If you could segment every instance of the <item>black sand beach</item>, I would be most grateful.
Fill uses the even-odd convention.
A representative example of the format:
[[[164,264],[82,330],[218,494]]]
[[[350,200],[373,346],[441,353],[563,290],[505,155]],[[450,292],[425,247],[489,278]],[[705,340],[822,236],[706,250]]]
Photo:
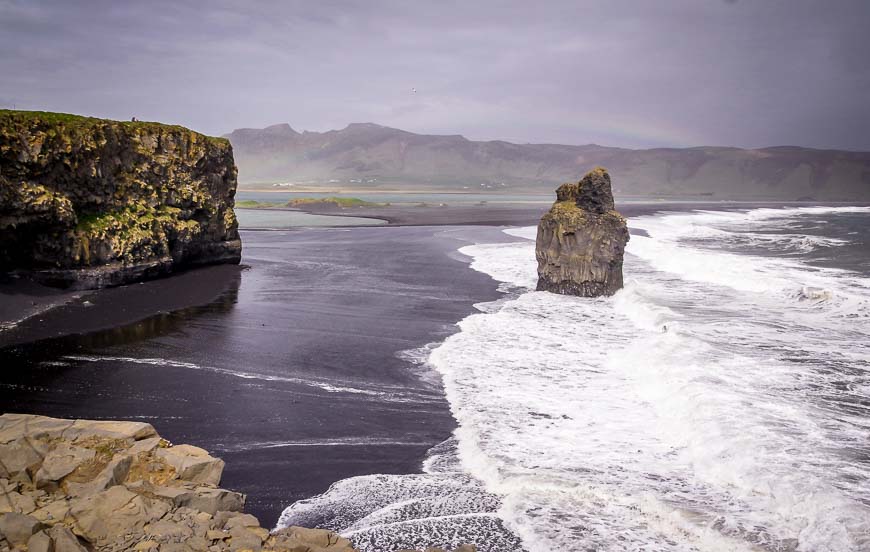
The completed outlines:
[[[1,410],[70,418],[143,420],[152,423],[167,438],[204,447],[227,461],[223,486],[248,493],[249,510],[266,525],[273,523],[282,509],[294,501],[322,492],[334,481],[358,474],[417,472],[427,449],[447,438],[455,426],[437,381],[401,353],[443,340],[477,303],[497,299],[496,285],[489,277],[470,269],[456,249],[467,243],[509,240],[496,226],[449,226],[451,221],[496,221],[508,225],[535,225],[540,209],[457,210],[429,209],[443,218],[425,219],[431,226],[300,229],[287,231],[243,232],[245,268],[217,267],[187,272],[170,278],[71,297],[12,285],[5,287],[0,315],[13,321],[32,305],[26,297],[47,293],[51,301],[68,301],[64,306],[40,313],[13,329],[0,332]],[[620,205],[620,210],[629,217],[664,209],[700,208],[696,205]]]
[[[440,228],[327,229],[244,233],[246,271],[202,270],[167,279],[89,294],[90,307],[82,305],[84,298],[47,312],[3,336],[11,344],[1,349],[3,410],[72,418],[147,420],[170,440],[198,444],[227,461],[223,485],[249,494],[248,510],[269,525],[289,503],[323,491],[335,480],[359,474],[416,472],[427,449],[447,438],[454,426],[439,386],[421,377],[415,364],[396,355],[443,339],[476,302],[493,300],[497,295],[491,279],[464,266],[455,250],[470,239],[498,239],[498,229]],[[76,325],[82,333],[21,344],[42,332],[48,334],[76,332]],[[149,303],[159,313],[129,325],[124,317],[143,314]],[[217,297],[203,306],[191,306],[188,302],[217,291]]]

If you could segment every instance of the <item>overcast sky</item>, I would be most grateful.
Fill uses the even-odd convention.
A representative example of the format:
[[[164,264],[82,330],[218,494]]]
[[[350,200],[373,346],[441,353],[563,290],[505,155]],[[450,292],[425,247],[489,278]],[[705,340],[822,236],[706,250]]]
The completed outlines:
[[[0,0],[0,107],[59,111],[122,119],[137,118],[181,124],[211,134],[286,122],[298,130],[329,130],[355,122],[373,122],[421,133],[462,134],[472,139],[504,139],[517,142],[595,143],[631,147],[722,145],[753,147],[788,144],[814,147],[870,150],[870,0],[712,0],[420,1],[172,1]]]

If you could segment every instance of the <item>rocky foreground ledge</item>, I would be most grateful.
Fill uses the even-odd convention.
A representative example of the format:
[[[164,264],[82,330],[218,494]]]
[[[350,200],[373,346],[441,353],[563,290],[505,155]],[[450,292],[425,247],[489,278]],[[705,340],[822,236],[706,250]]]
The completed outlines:
[[[150,424],[138,422],[69,420],[22,414],[0,415],[0,551],[63,552],[112,551],[175,552],[270,551],[281,552],[355,552],[350,541],[330,531],[291,526],[271,533],[253,516],[242,512],[246,496],[218,487],[225,462],[192,445],[173,445],[159,436]],[[462,546],[454,552],[474,552],[474,546]]]

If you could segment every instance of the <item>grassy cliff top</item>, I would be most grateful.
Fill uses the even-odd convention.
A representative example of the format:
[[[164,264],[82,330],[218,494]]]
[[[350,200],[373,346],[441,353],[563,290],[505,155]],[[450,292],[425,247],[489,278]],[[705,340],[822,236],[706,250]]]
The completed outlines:
[[[136,121],[120,121],[63,113],[39,111],[27,111],[0,109],[0,129],[10,124],[40,124],[52,126],[62,126],[68,128],[81,130],[98,125],[109,125],[138,130],[153,132],[170,131],[194,134],[220,146],[229,146],[229,141],[224,138],[208,136],[179,125],[170,125],[156,122]]]

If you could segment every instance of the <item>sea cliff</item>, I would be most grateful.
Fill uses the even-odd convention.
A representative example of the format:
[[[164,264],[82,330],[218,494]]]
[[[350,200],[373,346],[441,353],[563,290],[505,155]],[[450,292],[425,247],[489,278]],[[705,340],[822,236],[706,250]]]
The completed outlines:
[[[48,284],[81,288],[94,288],[122,284],[167,274],[182,267],[219,263],[238,263],[242,251],[233,206],[238,177],[229,141],[206,136],[182,127],[142,122],[121,122],[48,112],[0,111],[0,233],[0,272],[22,272]]]
[[[606,169],[598,167],[591,171],[578,183],[565,184],[556,189],[557,200],[549,211],[542,218],[538,226],[536,242],[536,253],[539,279],[536,289],[557,293],[590,297],[611,295],[623,287],[623,259],[625,246],[629,239],[626,221],[615,209],[610,177]]]

